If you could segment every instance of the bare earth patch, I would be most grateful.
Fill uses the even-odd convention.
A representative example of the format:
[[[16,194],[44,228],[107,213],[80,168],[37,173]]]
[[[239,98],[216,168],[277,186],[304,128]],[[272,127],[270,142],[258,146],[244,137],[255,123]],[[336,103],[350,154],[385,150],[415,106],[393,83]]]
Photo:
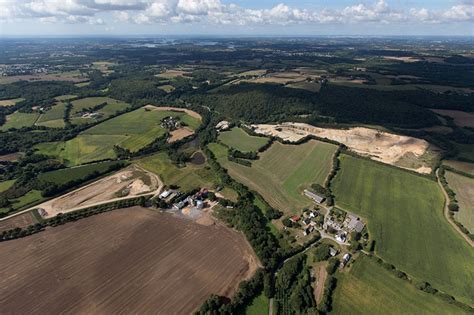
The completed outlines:
[[[197,224],[192,221],[138,207],[116,210],[62,225],[28,237],[1,243],[2,263],[0,270],[0,313],[7,314],[189,314],[196,310],[212,293],[232,297],[241,281],[250,278],[259,265],[254,253],[242,234],[221,225],[206,226]]]
[[[267,135],[275,136],[287,141],[294,142],[311,135],[336,141],[346,145],[351,150],[362,155],[367,156],[374,160],[393,165],[397,165],[404,168],[414,170],[420,173],[431,173],[431,167],[426,163],[419,161],[417,167],[400,166],[397,163],[407,155],[420,159],[426,153],[429,146],[428,142],[424,140],[411,137],[393,134],[373,129],[358,127],[346,129],[337,129],[319,128],[308,124],[287,122],[279,125],[268,125],[264,124],[252,125],[256,133]]]
[[[194,131],[187,127],[184,127],[170,132],[170,136],[167,141],[170,143],[178,141],[191,135],[194,134]]]
[[[155,194],[162,188],[162,184],[159,178],[154,174],[143,170],[134,165],[112,175],[106,177],[66,194],[43,203],[34,207],[43,209],[47,212],[46,218],[55,216],[59,213],[64,213],[91,206],[103,203],[142,195]]]
[[[0,161],[15,161],[19,159],[22,155],[22,153],[18,152],[14,153],[12,153],[4,155],[0,155]],[[8,117],[7,118],[8,120]]]
[[[454,110],[430,109],[434,112],[441,115],[450,117],[454,119],[454,123],[459,126],[462,127],[469,127],[474,128],[474,114],[466,112]]]
[[[31,211],[13,217],[3,221],[0,221],[0,231],[5,231],[11,229],[18,228],[16,227],[25,228],[32,224],[36,223],[36,222],[33,217],[33,215]]]

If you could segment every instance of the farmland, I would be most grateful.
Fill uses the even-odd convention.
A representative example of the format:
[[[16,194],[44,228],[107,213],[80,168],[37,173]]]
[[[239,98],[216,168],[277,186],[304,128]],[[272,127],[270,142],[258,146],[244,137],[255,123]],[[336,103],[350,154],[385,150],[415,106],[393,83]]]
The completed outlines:
[[[19,129],[23,127],[30,127],[34,125],[40,115],[37,113],[24,113],[17,111],[6,117],[6,123],[1,126],[0,125],[0,130],[2,131],[6,131],[11,128],[14,128]]]
[[[407,281],[398,278],[392,273],[385,269],[372,258],[361,256],[354,264],[350,271],[337,276],[338,282],[333,298],[334,302],[332,314],[461,314],[465,312],[455,306],[446,302],[432,294],[425,293],[417,289]]]
[[[194,188],[201,187],[214,188],[218,183],[218,179],[214,173],[210,170],[206,164],[198,165],[187,163],[185,167],[178,168],[169,158],[165,152],[161,152],[151,156],[142,158],[142,159],[136,161],[137,164],[147,170],[160,176],[165,185],[178,185],[182,191],[190,190]]]
[[[323,184],[331,168],[333,155],[336,150],[337,146],[323,142],[312,140],[306,143],[298,145],[286,145],[276,142],[267,150],[260,155],[260,159],[253,162],[251,167],[244,166],[227,160],[225,147],[218,144],[212,144],[208,147],[213,151],[219,162],[224,168],[228,169],[229,175],[260,193],[271,206],[286,212],[291,213],[310,204],[310,200],[302,195],[303,190],[314,183]]]
[[[429,282],[432,286],[448,293],[465,302],[472,303],[474,268],[472,264],[474,253],[470,247],[450,226],[443,215],[444,198],[435,181],[394,168],[363,159],[341,155],[341,168],[333,182],[333,191],[336,197],[336,205],[353,212],[368,220],[368,228],[371,236],[376,242],[376,251],[381,257],[401,270],[410,274],[421,280]]]
[[[450,188],[456,193],[456,197],[455,197],[458,202],[459,207],[459,211],[455,213],[455,218],[468,229],[471,233],[474,232],[474,179],[451,172],[446,172],[446,179]]]
[[[11,208],[15,210],[17,210],[25,208],[30,205],[37,203],[44,199],[42,196],[40,191],[36,190],[31,190],[24,195],[16,199],[12,200]],[[9,208],[0,208],[0,212],[8,212]]]
[[[459,161],[451,160],[446,160],[448,161],[443,161],[443,165],[444,164],[455,169],[469,174],[474,175],[474,163],[463,162]]]
[[[101,114],[100,119],[104,119],[113,115],[120,111],[127,109],[130,105],[124,102],[118,101],[114,99],[107,97],[89,97],[86,98],[75,100],[71,102],[73,106],[71,113],[71,119],[72,123],[76,124],[89,123],[96,120],[93,118],[85,118],[78,116],[81,113],[98,105],[105,103],[108,103],[103,107],[96,111]]]
[[[242,235],[221,225],[206,226],[197,224],[191,221],[137,207],[117,210],[63,225],[29,237],[0,244],[3,255],[0,273],[0,303],[3,313],[110,313],[152,313],[158,310],[164,314],[189,314],[196,310],[212,293],[231,297],[237,288],[239,282],[250,277],[256,269],[257,262],[252,250]]]
[[[105,172],[109,167],[120,164],[122,162],[114,161],[106,161],[108,162],[103,162],[91,164],[88,164],[76,167],[61,169],[48,172],[42,173],[38,176],[38,179],[45,182],[51,182],[59,185],[64,184],[70,181],[79,180],[83,178],[91,175],[96,172],[101,173]]]
[[[195,118],[189,116],[183,112],[152,110],[141,108],[136,110],[113,118],[86,130],[71,140],[64,142],[56,142],[40,144],[36,146],[39,152],[45,154],[58,157],[69,165],[75,165],[98,160],[115,158],[114,146],[118,145],[133,152],[137,151],[149,144],[166,133],[166,130],[159,125],[162,118],[169,116],[178,116],[190,122],[189,127],[199,125],[199,121]]]
[[[455,124],[461,127],[469,127],[474,128],[474,114],[471,113],[454,110],[449,110],[433,109],[434,112],[441,115],[451,117],[454,121]]]
[[[22,98],[15,98],[17,99],[12,99],[0,100],[0,107],[5,106],[9,106],[14,105],[19,102],[25,100]]]
[[[42,126],[57,128],[61,128],[65,126],[64,119],[64,115],[66,107],[64,103],[59,102],[53,106],[45,112],[40,115],[36,124]]]
[[[235,127],[228,131],[223,132],[220,134],[218,139],[223,143],[228,146],[236,149],[243,152],[249,152],[256,151],[263,146],[268,143],[269,139],[264,137],[251,136],[244,131],[240,128]]]
[[[30,211],[13,217],[6,220],[0,221],[0,231],[5,231],[11,229],[17,228],[18,227],[25,228],[32,224],[34,224],[37,222],[34,216],[32,211]]]

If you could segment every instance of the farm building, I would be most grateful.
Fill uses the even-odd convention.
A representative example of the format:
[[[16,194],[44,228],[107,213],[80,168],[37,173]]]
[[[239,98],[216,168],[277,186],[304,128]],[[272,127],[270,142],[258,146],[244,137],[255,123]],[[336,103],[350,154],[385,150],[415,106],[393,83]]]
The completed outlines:
[[[346,253],[343,257],[342,262],[342,266],[345,266],[349,261],[351,257],[352,256],[348,253]]]
[[[332,257],[336,256],[338,252],[335,248],[331,247],[329,249],[329,253]]]
[[[353,214],[349,213],[348,212],[346,219],[348,221],[347,226],[349,230],[355,231],[360,233],[363,229],[365,225],[358,217]]]
[[[224,131],[229,129],[230,127],[230,123],[227,121],[221,121],[216,125],[216,129],[219,131]]]
[[[321,204],[325,199],[325,197],[323,196],[321,196],[309,190],[305,189],[304,192],[305,195],[310,198],[314,200],[316,203]]]
[[[160,199],[164,199],[170,196],[172,192],[171,190],[166,190],[162,192],[159,196]]]
[[[295,223],[299,221],[300,219],[300,217],[298,216],[292,216],[290,219],[291,222]]]

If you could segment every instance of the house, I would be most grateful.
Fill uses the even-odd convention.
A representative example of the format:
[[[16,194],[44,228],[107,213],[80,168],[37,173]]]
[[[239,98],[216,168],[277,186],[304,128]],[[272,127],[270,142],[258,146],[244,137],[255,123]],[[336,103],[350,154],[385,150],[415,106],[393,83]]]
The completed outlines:
[[[348,213],[346,219],[348,221],[347,226],[349,230],[358,232],[360,233],[363,229],[365,225],[358,217],[351,213]]]
[[[351,257],[352,256],[348,253],[346,253],[343,257],[342,262],[342,266],[345,266],[349,261]]]
[[[317,215],[317,213],[313,211],[311,213],[310,211],[309,218],[315,218]]]
[[[314,228],[312,226],[308,226],[310,227],[305,228],[303,233],[305,236],[311,233],[312,231],[313,233]]]
[[[314,200],[316,203],[321,204],[325,199],[325,197],[323,196],[321,196],[309,190],[305,189],[304,192],[305,195],[310,198]]]
[[[162,192],[159,196],[160,199],[165,199],[169,197],[171,195],[172,191],[170,190],[166,190]]]
[[[187,200],[182,200],[184,201],[181,201],[177,203],[176,202],[173,206],[173,209],[178,210],[180,210],[184,208],[187,204]]]
[[[341,232],[335,235],[335,237],[338,242],[344,243],[347,239],[347,233],[344,231]]]
[[[300,219],[300,217],[298,216],[292,216],[290,219],[291,222],[295,223],[299,221]]]
[[[304,224],[307,225],[311,223],[311,221],[309,217],[307,219],[306,217],[303,221]]]
[[[338,252],[335,248],[331,247],[330,246],[329,251],[330,256],[334,257],[335,256],[336,256]]]

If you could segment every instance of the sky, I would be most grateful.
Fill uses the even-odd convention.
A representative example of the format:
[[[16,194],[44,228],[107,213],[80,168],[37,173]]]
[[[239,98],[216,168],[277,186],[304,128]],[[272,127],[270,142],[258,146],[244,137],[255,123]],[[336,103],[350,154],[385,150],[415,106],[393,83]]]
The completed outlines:
[[[277,1],[271,0],[0,0],[0,37],[9,36],[55,36],[108,35],[112,36],[133,35],[153,36],[168,35],[270,35],[281,36],[356,35],[451,35],[474,36],[474,0],[281,0]]]

